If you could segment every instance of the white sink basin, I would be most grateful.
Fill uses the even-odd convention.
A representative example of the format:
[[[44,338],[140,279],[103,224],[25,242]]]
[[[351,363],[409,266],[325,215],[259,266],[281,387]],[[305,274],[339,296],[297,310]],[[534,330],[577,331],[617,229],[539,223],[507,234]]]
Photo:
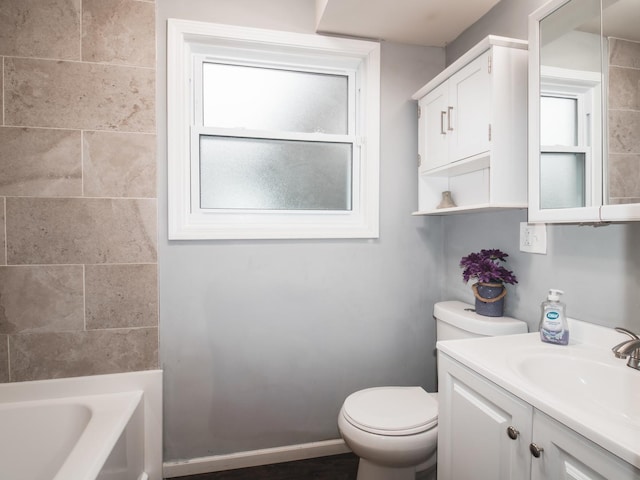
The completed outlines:
[[[640,389],[638,383],[639,372],[626,366],[626,361],[618,359],[607,362],[577,356],[575,352],[571,355],[547,353],[528,354],[510,363],[512,368],[527,381],[531,383],[530,387],[556,395],[560,394],[570,401],[572,399],[583,408],[592,409],[600,414],[606,412],[612,421],[632,422],[640,426]]]

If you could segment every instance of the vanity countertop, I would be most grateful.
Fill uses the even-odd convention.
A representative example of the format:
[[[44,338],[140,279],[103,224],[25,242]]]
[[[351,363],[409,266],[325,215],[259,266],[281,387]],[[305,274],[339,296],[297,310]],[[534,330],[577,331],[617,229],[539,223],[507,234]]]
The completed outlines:
[[[626,366],[626,360],[615,358],[611,350],[613,346],[630,338],[612,329],[570,319],[570,341],[568,346],[551,345],[541,342],[538,332],[526,334],[445,341],[437,342],[438,350],[466,366],[528,403],[636,467],[640,468],[640,371]]]

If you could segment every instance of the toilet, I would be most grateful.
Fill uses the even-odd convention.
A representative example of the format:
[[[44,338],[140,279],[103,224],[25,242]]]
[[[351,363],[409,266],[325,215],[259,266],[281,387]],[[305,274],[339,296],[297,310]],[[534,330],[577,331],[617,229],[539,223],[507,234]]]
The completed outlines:
[[[414,480],[416,471],[434,469],[436,462],[438,409],[437,393],[429,393],[419,386],[385,386],[364,389],[353,393],[346,398],[338,416],[339,431],[346,444],[359,458],[357,480]],[[527,333],[527,323],[508,317],[489,317],[477,315],[471,305],[457,301],[447,301],[434,304],[434,316],[436,320],[436,337],[438,341],[480,337]]]

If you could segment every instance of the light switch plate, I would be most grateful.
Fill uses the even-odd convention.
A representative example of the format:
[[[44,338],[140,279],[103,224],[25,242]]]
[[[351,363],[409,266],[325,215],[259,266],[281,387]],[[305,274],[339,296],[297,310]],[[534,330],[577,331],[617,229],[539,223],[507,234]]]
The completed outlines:
[[[531,224],[524,222],[520,222],[520,251],[525,252],[541,254],[547,254],[547,228],[546,224]]]

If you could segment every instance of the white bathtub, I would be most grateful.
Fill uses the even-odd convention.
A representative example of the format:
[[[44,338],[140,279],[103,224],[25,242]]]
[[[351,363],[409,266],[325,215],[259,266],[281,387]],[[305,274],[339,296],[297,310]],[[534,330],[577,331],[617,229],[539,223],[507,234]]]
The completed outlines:
[[[157,480],[162,479],[161,432],[161,388],[162,376],[160,370],[88,377],[0,384],[0,479],[23,480]]]

